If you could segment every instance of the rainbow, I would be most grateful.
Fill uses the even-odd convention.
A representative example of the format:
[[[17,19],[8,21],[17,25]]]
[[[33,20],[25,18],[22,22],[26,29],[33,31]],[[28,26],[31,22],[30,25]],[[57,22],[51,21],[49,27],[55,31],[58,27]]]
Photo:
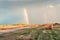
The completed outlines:
[[[26,20],[26,23],[29,24],[29,21],[28,12],[26,8],[24,8],[24,12]]]

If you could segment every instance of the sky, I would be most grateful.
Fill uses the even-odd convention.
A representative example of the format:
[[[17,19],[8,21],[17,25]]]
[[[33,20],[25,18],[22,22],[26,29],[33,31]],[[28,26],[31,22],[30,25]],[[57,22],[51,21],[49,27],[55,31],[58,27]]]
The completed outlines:
[[[26,24],[26,18],[24,12],[24,8],[26,8],[28,12],[28,15],[29,23],[34,24],[38,24],[51,23],[60,22],[60,0],[0,0],[0,24],[17,24],[21,22],[25,24]]]

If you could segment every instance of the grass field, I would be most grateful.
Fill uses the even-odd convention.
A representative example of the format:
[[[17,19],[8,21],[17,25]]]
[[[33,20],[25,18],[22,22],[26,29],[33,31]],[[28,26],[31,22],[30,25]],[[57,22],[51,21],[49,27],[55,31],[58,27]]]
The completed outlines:
[[[13,32],[2,34],[0,36],[0,40],[60,40],[60,25],[58,25],[54,26],[55,27],[51,30],[48,30],[44,29],[43,25],[42,27],[34,28],[28,28],[20,30],[15,31]]]

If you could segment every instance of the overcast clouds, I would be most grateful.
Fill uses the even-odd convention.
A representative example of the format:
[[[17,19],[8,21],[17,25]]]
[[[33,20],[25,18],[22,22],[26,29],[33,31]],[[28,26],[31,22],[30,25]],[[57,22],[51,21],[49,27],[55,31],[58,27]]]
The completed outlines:
[[[40,24],[50,22],[60,22],[60,16],[59,18],[60,14],[60,0],[0,0],[0,24],[13,24],[21,22],[26,23],[24,13],[24,9],[22,8],[27,8],[28,9],[29,19],[30,23],[39,23]]]

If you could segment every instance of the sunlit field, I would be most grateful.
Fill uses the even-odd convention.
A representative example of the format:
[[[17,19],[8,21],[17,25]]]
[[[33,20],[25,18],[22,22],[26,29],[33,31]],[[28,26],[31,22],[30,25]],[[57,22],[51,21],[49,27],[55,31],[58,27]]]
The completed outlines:
[[[0,34],[0,40],[60,40],[60,28],[59,30],[60,26],[60,25],[55,25],[53,29],[47,29],[47,30],[42,26],[41,26],[37,28],[29,28],[18,30],[16,31],[3,34]]]

